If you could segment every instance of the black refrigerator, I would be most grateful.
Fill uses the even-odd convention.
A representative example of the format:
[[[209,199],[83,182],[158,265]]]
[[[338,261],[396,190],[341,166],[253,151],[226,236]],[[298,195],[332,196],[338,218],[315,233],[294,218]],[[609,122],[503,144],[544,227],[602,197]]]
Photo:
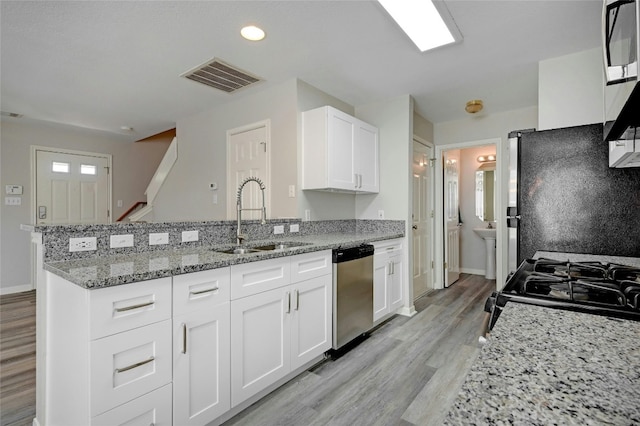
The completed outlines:
[[[608,161],[608,144],[603,141],[603,124],[594,124],[568,128],[540,131],[526,130],[510,132],[509,137],[509,189],[507,213],[509,270],[513,272],[523,260],[532,257],[538,251],[548,251],[617,256],[640,257],[640,168],[610,168]]]

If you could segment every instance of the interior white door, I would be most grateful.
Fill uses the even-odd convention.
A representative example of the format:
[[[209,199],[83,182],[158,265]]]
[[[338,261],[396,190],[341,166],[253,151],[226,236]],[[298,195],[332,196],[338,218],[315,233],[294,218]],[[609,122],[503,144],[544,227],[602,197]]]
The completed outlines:
[[[444,152],[444,211],[444,254],[445,266],[444,283],[445,287],[449,286],[459,279],[460,273],[460,239],[459,206],[459,174],[460,154],[460,150],[450,150]]]
[[[433,149],[414,140],[413,145],[413,205],[412,218],[413,260],[413,292],[414,300],[433,288],[433,284],[431,263],[432,259],[431,246],[431,225],[433,208],[429,189],[431,182],[431,168],[429,159],[433,157]]]
[[[265,206],[269,215],[269,195],[270,191],[269,180],[269,127],[267,121],[254,125],[227,131],[227,218],[236,219],[237,190],[242,181],[248,177],[256,177],[262,180],[266,187],[265,194]],[[250,183],[243,189],[242,204],[243,209],[262,208],[261,192],[257,183]],[[243,219],[260,219],[261,215],[260,211],[248,211],[242,213]]]
[[[107,157],[84,155],[40,150],[36,150],[36,219],[38,224],[102,223],[110,223],[109,188],[109,161]]]

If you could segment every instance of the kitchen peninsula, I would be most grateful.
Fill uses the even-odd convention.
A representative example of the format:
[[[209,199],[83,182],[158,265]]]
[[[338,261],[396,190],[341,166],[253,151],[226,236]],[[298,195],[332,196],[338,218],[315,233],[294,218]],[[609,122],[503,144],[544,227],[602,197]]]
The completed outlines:
[[[32,228],[42,264],[38,288],[37,355],[38,396],[36,424],[116,424],[141,416],[150,424],[204,424],[221,422],[323,359],[324,352],[331,347],[332,249],[404,238],[405,221],[348,221],[304,222],[289,219],[262,223],[247,220],[245,248],[255,248],[244,254],[223,253],[233,247],[233,224],[226,222],[184,222],[178,223],[48,226]],[[69,252],[71,239],[95,237],[95,250]],[[133,235],[133,246],[113,248],[113,241],[128,241]],[[286,233],[273,235],[274,226],[288,229]],[[152,244],[158,233],[167,244]]]

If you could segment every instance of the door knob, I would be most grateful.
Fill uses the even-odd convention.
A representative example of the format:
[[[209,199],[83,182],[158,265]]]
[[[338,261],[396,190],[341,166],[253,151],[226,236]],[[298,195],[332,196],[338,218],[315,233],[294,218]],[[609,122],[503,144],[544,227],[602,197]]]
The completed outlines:
[[[418,228],[418,226],[417,225],[413,225],[412,228],[413,230],[417,230]]]

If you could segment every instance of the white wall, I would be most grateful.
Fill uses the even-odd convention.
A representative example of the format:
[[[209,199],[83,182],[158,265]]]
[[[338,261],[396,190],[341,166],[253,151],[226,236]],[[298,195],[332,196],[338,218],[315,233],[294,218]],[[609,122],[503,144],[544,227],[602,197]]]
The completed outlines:
[[[413,116],[413,134],[429,142],[433,142],[434,138],[434,127],[432,123],[414,111]]]
[[[31,224],[31,188],[30,149],[32,145],[108,154],[113,155],[113,184],[112,193],[115,207],[115,200],[123,200],[123,208],[114,207],[112,218],[116,219],[135,202],[146,200],[144,192],[170,141],[132,143],[110,135],[73,127],[16,120],[3,120],[1,124],[0,153],[1,170],[0,175],[0,186],[3,190],[5,184],[23,185],[22,206],[10,206],[0,205],[0,228],[1,234],[0,255],[0,293],[11,292],[30,285],[30,233],[19,230],[20,224]]]
[[[485,266],[486,252],[484,240],[473,231],[474,228],[487,228],[487,223],[479,219],[475,214],[475,173],[480,165],[477,161],[477,157],[481,155],[496,154],[496,149],[495,145],[489,145],[480,147],[467,148],[460,150],[459,200],[460,212],[463,223],[461,228],[460,247],[460,265],[463,272],[480,274],[484,274]]]
[[[227,179],[226,174],[226,131],[268,119],[271,123],[271,145],[270,149],[271,167],[271,179],[267,190],[270,194],[271,206],[270,218],[298,216],[296,198],[288,198],[288,185],[297,185],[297,129],[296,80],[294,79],[266,90],[248,93],[219,107],[177,121],[178,159],[154,202],[154,220],[159,221],[202,220],[226,220]],[[218,204],[213,204],[213,194],[208,185],[211,181],[218,184]]]
[[[538,103],[539,111],[538,130],[543,130],[568,127],[587,124],[591,124],[603,121],[603,65],[602,52],[601,48],[597,48],[539,62],[539,68]]]

